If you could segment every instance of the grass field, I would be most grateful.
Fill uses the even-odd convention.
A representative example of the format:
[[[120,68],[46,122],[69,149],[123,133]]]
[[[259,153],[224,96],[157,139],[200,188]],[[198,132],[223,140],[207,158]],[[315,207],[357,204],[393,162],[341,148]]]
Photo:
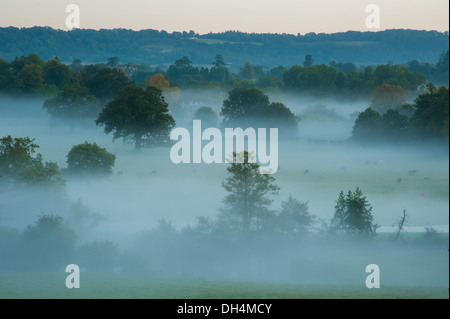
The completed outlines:
[[[130,276],[110,274],[81,273],[80,289],[66,289],[65,284],[66,273],[0,273],[0,299],[30,299],[51,298],[74,299],[78,298],[101,299],[105,298],[160,299],[361,299],[398,299],[422,298],[444,299],[450,297],[446,288],[420,287],[381,287],[377,289],[368,289],[363,285],[311,285],[289,284],[255,283],[208,281],[169,279],[138,276]]]

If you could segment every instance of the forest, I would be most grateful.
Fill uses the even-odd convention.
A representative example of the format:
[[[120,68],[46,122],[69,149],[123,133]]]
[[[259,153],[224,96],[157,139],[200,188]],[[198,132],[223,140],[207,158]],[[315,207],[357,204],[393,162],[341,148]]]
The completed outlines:
[[[357,65],[398,64],[416,60],[427,63],[435,63],[436,53],[449,50],[449,32],[426,31],[397,29],[375,32],[360,32],[350,31],[330,34],[318,33],[296,34],[261,34],[232,31],[199,35],[194,31],[169,33],[163,30],[143,30],[137,31],[122,29],[102,30],[77,29],[70,31],[57,30],[49,27],[18,28],[14,27],[2,27],[0,31],[0,57],[9,60],[34,52],[46,60],[59,56],[62,62],[69,62],[75,59],[80,59],[89,63],[98,63],[112,56],[118,56],[126,63],[147,63],[160,66],[168,65],[180,57],[189,56],[196,65],[209,65],[213,56],[218,52],[222,53],[234,71],[248,61],[269,69],[280,65],[293,66],[303,62],[303,55],[312,54],[318,64],[328,63],[332,61],[352,62]]]

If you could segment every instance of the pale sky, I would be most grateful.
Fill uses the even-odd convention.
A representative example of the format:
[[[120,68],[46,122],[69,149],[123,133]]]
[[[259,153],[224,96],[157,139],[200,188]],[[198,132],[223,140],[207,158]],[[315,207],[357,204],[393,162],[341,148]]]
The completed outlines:
[[[0,0],[0,26],[14,26],[19,27],[46,26],[66,30],[65,20],[68,14],[64,11],[68,4],[77,4],[80,9],[80,27],[84,29],[123,28],[136,30],[147,29],[165,30],[169,32],[194,30],[198,33],[219,32],[230,30],[238,30],[243,32],[304,34],[310,32],[320,32],[331,33],[351,30],[360,31],[375,31],[395,28],[444,31],[449,31],[449,0],[290,0],[120,0]],[[365,22],[368,15],[365,11],[367,4],[377,4],[380,8],[380,30],[367,29]]]

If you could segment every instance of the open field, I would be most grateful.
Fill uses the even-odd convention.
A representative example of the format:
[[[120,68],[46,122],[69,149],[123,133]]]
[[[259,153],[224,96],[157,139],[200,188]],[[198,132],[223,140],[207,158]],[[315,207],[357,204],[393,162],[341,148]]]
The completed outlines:
[[[389,286],[378,289],[368,289],[364,286],[342,285],[311,285],[255,283],[183,280],[147,277],[89,273],[81,275],[80,289],[68,289],[64,286],[66,273],[0,273],[0,298],[61,298],[65,299],[88,298],[96,299],[111,298],[139,298],[162,299],[320,299],[350,299],[363,298],[368,299],[387,298],[391,299],[399,298],[403,299],[410,298],[448,298],[447,288],[421,287],[403,287]]]

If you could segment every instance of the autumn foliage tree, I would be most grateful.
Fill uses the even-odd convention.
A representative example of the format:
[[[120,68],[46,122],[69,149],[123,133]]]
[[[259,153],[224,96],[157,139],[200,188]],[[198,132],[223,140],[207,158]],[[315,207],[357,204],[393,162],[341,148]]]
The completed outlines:
[[[246,80],[251,80],[255,79],[256,74],[255,73],[254,67],[249,63],[251,62],[246,62],[243,68],[241,68],[240,73],[239,72],[240,77]]]
[[[382,86],[376,87],[373,91],[371,99],[371,107],[375,110],[382,114],[383,114],[390,109],[399,110],[402,105],[406,103],[406,94],[404,90],[401,86],[397,85],[383,84]]]
[[[149,86],[152,86],[158,88],[162,90],[168,89],[170,87],[170,83],[169,80],[166,79],[165,76],[159,73],[150,78],[149,82]]]
[[[179,98],[180,94],[180,89],[177,87],[170,87],[170,81],[163,75],[158,73],[149,79],[149,86],[155,87],[161,89],[166,100],[169,105],[171,105],[177,102]]]

